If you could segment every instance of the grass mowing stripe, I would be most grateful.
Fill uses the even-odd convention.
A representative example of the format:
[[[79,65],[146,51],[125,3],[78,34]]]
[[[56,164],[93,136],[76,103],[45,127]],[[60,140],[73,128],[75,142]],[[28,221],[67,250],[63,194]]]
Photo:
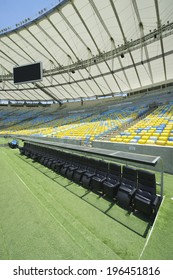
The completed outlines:
[[[58,182],[55,182],[51,179],[43,174],[44,173],[51,172],[45,166],[43,169],[43,173],[36,169],[32,160],[28,159],[20,160],[24,157],[19,156],[17,151],[13,151],[6,148],[7,158],[9,163],[12,167],[23,180],[32,190],[36,196],[39,195],[46,195],[50,192],[54,197],[62,205],[96,237],[95,240],[93,237],[93,244],[99,245],[99,249],[103,251],[99,257],[103,259],[110,259],[110,253],[107,249],[112,249],[114,253],[114,259],[120,258],[131,259],[136,259],[139,255],[144,245],[145,239],[138,236],[121,225],[115,222],[104,214],[86,203],[78,197],[78,198],[68,191],[65,186],[68,184],[68,180],[60,176]],[[98,195],[92,194],[96,201],[98,200]],[[109,203],[103,200],[102,203],[107,203],[109,206]],[[116,211],[118,216],[120,211]],[[113,254],[111,254],[111,259],[113,258]],[[20,196],[20,188],[18,192]],[[50,206],[52,211],[51,203],[50,201]],[[59,216],[53,212],[55,216]],[[69,247],[69,242],[66,246]],[[23,197],[27,195],[24,193]],[[82,188],[79,185],[78,188]],[[54,207],[57,208],[57,205]],[[96,240],[100,240],[100,242]]]
[[[100,247],[107,247],[109,251],[112,251],[112,254],[116,255],[118,260],[120,258],[112,249],[108,244],[103,244],[101,240],[90,230],[77,219],[73,216],[72,216],[70,212],[65,209],[64,208],[62,204],[60,205],[58,201],[50,194],[49,195],[54,202],[56,202],[56,206],[57,204],[57,203],[70,219],[70,222],[69,226],[74,229],[76,233],[77,230],[78,240],[78,242],[83,241],[81,242],[86,243],[85,249],[86,253],[87,251],[92,252],[98,251],[101,257],[103,249]],[[69,221],[67,221],[67,227],[69,222]],[[56,210],[57,212],[57,207]]]
[[[65,231],[67,232],[72,239],[75,244],[76,242],[76,246],[79,246],[88,256],[89,258],[90,256],[87,252],[85,248],[81,246],[81,243],[77,242],[79,241],[75,239],[72,235],[62,224],[55,216],[56,215],[53,215],[51,211],[46,207],[45,206],[41,201],[41,199],[40,201],[36,195],[34,195],[34,194],[31,190],[26,184],[15,171],[13,172],[15,172],[17,177],[18,177],[28,190],[28,192],[29,190],[38,202],[39,200],[40,205],[53,217],[56,221],[64,230]],[[44,195],[43,197],[45,198]],[[94,248],[94,245],[93,246]]]
[[[104,232],[105,228],[106,227],[102,225],[102,226],[100,229],[99,233],[101,238],[103,238],[104,238],[107,243],[109,247],[114,248],[114,253],[115,251],[117,255],[116,248],[117,246],[115,246],[116,239],[118,238],[118,246],[121,249],[118,249],[118,256],[122,255],[123,251],[124,250],[124,245],[122,243],[125,243],[126,241],[125,239],[124,241],[119,239],[119,237],[121,236],[117,237],[117,231],[115,226],[115,230],[110,228],[109,232],[103,237],[103,234],[100,234],[100,233]],[[137,241],[138,243],[139,252],[141,252],[139,244],[141,243],[142,247],[141,249],[143,248],[143,244],[145,240],[140,238],[141,241],[142,239],[142,242],[138,242],[139,240]],[[104,215],[101,216],[105,218],[105,221],[109,220],[109,218],[107,219],[108,218]],[[132,238],[131,234],[127,234],[130,235],[130,243],[132,243]],[[96,199],[97,201],[98,196],[94,194],[92,194]],[[114,222],[110,224],[114,225],[113,226],[117,224],[118,223]],[[127,252],[128,251],[124,252],[124,254],[127,258]],[[99,226],[99,220],[96,220],[96,224],[97,222]],[[128,236],[124,237],[128,240],[129,236],[127,237]],[[43,169],[44,170],[46,171],[46,169],[44,166]],[[105,203],[105,200],[103,200],[102,203]],[[136,234],[134,234],[133,237],[133,239],[135,235],[136,237]],[[61,179],[64,180],[69,181],[66,179]],[[62,189],[64,189],[65,183],[63,187]],[[99,212],[101,211],[97,210],[95,211]],[[112,238],[110,238],[110,235],[112,235]],[[135,247],[137,246],[133,246],[133,250]],[[72,184],[69,186],[73,187]],[[79,185],[78,188],[80,188],[82,189]],[[91,208],[87,206],[89,205],[85,205],[89,208]],[[119,245],[121,243],[123,246]],[[121,234],[120,234],[122,237],[122,231]],[[124,228],[120,226],[122,229]],[[68,194],[69,193],[65,194],[68,195]],[[132,253],[130,252],[129,252],[130,254]],[[28,163],[28,158],[27,161]],[[117,208],[116,210],[118,210]],[[33,165],[32,166],[33,168]],[[118,216],[118,213],[117,214]],[[85,218],[84,219],[85,221]],[[120,252],[120,255],[119,254]]]
[[[68,247],[71,244],[72,245],[73,244],[73,246],[71,246],[71,248],[75,249],[75,252],[77,252],[78,251],[78,254],[80,251],[75,249],[75,246],[74,246],[74,239],[73,242],[64,242],[64,246],[66,244],[67,245],[69,243]],[[16,187],[18,185],[20,187],[19,184],[17,182],[15,182],[15,184],[13,185],[13,187]],[[62,235],[62,233],[61,233],[61,240],[60,240],[60,243],[62,243],[63,236],[64,234]],[[14,180],[16,181],[16,178],[13,176]],[[21,180],[20,181],[22,184],[23,185],[23,182]],[[83,254],[83,256],[85,255],[86,258],[86,251],[85,254]],[[14,174],[15,173],[14,170],[12,170]],[[8,170],[9,170],[9,165],[8,165]],[[68,249],[66,248],[66,251],[68,251]],[[6,226],[7,226],[7,223],[6,223]],[[47,237],[49,239],[49,236]],[[66,238],[66,241],[67,241],[67,238]],[[71,254],[74,255],[74,253]],[[12,175],[12,172],[11,175]],[[16,177],[16,174],[15,174]],[[58,232],[59,232],[59,229]],[[8,232],[9,235],[9,232]],[[3,184],[5,186],[5,185]],[[19,230],[21,230],[19,229]],[[11,236],[13,238],[13,237]],[[69,254],[69,255],[71,255]],[[7,166],[7,165],[6,165]],[[11,167],[11,166],[10,166]],[[12,169],[12,168],[11,169]],[[11,171],[11,170],[10,170]],[[10,185],[9,186],[10,186]],[[12,186],[12,185],[11,185]],[[15,188],[14,189],[15,189]],[[26,189],[26,188],[25,189]],[[27,191],[28,191],[28,190]],[[26,195],[25,196],[26,196]],[[50,216],[50,215],[49,216]],[[20,217],[19,218],[20,218]],[[64,232],[63,232],[64,233]],[[32,244],[32,243],[31,243]],[[81,249],[80,249],[81,250]]]
[[[107,244],[105,243],[108,247],[109,245],[109,248],[113,248],[115,244],[112,246],[113,242],[114,243],[116,239],[116,230],[112,236],[113,239],[109,240],[111,239],[108,239],[110,234],[112,230],[110,229],[109,233],[103,237],[107,240],[104,242],[107,242]],[[106,227],[102,227],[104,226],[102,225],[101,229],[100,227],[100,232],[101,232],[105,231],[102,229]],[[120,251],[118,249],[118,252],[120,252],[122,253],[123,249],[120,245],[121,249]],[[112,225],[115,225],[116,223],[117,222],[113,222]],[[105,221],[106,220],[106,216],[104,215],[101,216],[105,217]],[[121,243],[119,239],[118,244],[120,244]],[[45,166],[43,169],[47,170],[46,169]],[[95,211],[99,212],[101,211],[97,210]],[[93,194],[96,198],[97,196]],[[62,189],[64,190],[64,186]],[[130,241],[131,243],[131,239],[130,237]],[[68,193],[65,194],[68,195]],[[98,221],[95,222],[98,223]],[[67,178],[66,180],[68,181]],[[88,207],[87,204],[86,206]],[[125,255],[127,252],[126,250],[126,252]],[[28,163],[28,160],[27,161]],[[33,169],[33,166],[32,167]],[[103,201],[104,203],[104,200]]]
[[[159,211],[161,210],[162,205],[165,198],[165,195],[162,200],[161,204],[159,208],[159,210],[156,216],[152,227],[150,231],[144,246],[142,251],[139,257],[139,261],[141,259],[144,252],[148,244],[150,238],[155,226],[157,220],[159,215]]]
[[[117,259],[121,258],[113,251],[111,247],[106,244],[103,244],[101,240],[92,232],[87,228],[78,220],[73,216],[71,214],[69,211],[67,213],[67,208],[66,210],[62,204],[60,204],[49,192],[45,197],[42,191],[41,196],[45,199],[45,203],[49,203],[48,202],[47,198],[49,194],[49,196],[56,204],[56,213],[58,210],[58,205],[59,205],[61,212],[58,213],[58,215],[59,219],[62,215],[62,212],[65,211],[65,215],[62,219],[66,219],[67,216],[70,216],[70,225],[68,220],[66,220],[66,226],[68,226],[68,223],[71,228],[71,230],[74,226],[74,222],[77,223],[78,231],[78,236],[79,234],[81,235],[83,233],[80,233],[81,229],[83,230],[85,235],[86,236],[82,237],[86,239],[82,241],[84,242],[86,240],[90,243],[88,248],[86,248],[85,249],[85,253],[87,249],[89,250],[89,248],[93,251],[95,246],[95,249],[95,250],[100,251],[99,253],[101,256],[103,248],[101,249],[100,247],[102,246],[106,247],[110,250],[108,251],[112,251],[112,255],[113,253],[115,258],[115,255]],[[94,243],[92,242],[98,243],[99,247],[98,248],[96,248]],[[52,205],[53,204],[51,200],[51,207]],[[33,166],[29,166],[32,168],[33,168]],[[79,243],[76,244],[79,246]],[[54,209],[51,210],[55,210],[55,207]],[[78,238],[80,237],[79,235]],[[91,240],[88,239],[90,238]],[[80,228],[80,232],[79,230]],[[64,191],[64,188],[63,189]],[[76,232],[76,229],[75,230]]]
[[[87,227],[97,234],[96,236],[106,245],[110,248],[113,248],[114,254],[121,257],[127,258],[127,253],[130,258],[136,258],[140,253],[134,254],[136,250],[140,252],[143,247],[145,240],[144,238],[138,237],[132,232],[127,230],[122,226],[113,221],[105,215],[98,210],[95,209],[91,206],[89,206],[79,199],[75,199],[74,195],[70,195],[66,191],[65,184],[62,184],[61,189],[59,189],[56,183],[56,192],[58,192],[61,199],[65,206],[71,211],[72,209],[72,203],[78,203],[83,210],[88,211],[83,213],[82,214],[82,222],[84,222]],[[25,165],[22,165],[22,169],[25,166],[28,168],[28,173],[31,173],[35,168],[33,164],[28,165],[29,162],[31,162],[28,158]],[[97,218],[92,221],[93,217],[87,217],[86,213],[90,214],[90,212],[94,214],[94,218]],[[64,182],[68,182],[68,180],[61,177],[60,180],[64,180]],[[77,213],[77,218],[81,220],[81,215]],[[71,203],[65,203],[70,197]],[[47,189],[49,191],[51,187],[50,183]],[[97,201],[98,196],[93,194]],[[43,167],[43,170],[47,171],[46,167]],[[45,177],[45,185],[48,180]],[[127,250],[127,244],[131,246]],[[136,248],[136,241],[139,244]],[[39,176],[43,178],[39,171]],[[85,222],[88,220],[89,224]],[[21,161],[18,162],[21,164]],[[94,224],[92,223],[94,220]],[[52,192],[53,188],[51,191]],[[74,210],[73,213],[74,215]]]
[[[16,171],[13,170],[13,171],[21,182],[22,182],[27,189],[34,197],[39,203],[49,214],[63,229],[70,237],[73,241],[74,242],[75,242],[77,246],[81,247],[82,250],[84,250],[84,248],[82,248],[80,244],[76,243],[76,241],[74,237],[72,235],[62,224],[52,213],[52,211],[51,213],[47,207],[45,207],[45,206],[31,190],[26,184],[23,180],[16,172]]]
[[[61,224],[59,220],[57,220],[57,219],[49,210],[46,206],[45,208],[45,206],[31,190],[21,178],[15,171],[14,172],[21,182],[22,182],[29,192],[31,192],[31,193],[34,197],[40,204],[50,215],[51,217],[52,215],[53,219],[55,219],[56,222],[62,227],[64,231],[66,231],[67,234],[71,237],[74,242],[75,240],[75,239],[71,234],[62,224],[62,222]]]
[[[103,257],[104,254],[100,251],[105,251],[105,252],[109,250],[110,251],[112,251],[112,257],[111,257],[112,259],[114,254],[114,258],[119,258],[113,250],[106,244],[102,243],[102,241],[95,236],[90,232],[89,234],[88,229],[88,228],[86,229],[83,225],[83,229],[85,229],[85,231],[86,235],[85,238],[89,239],[89,235],[92,236],[92,240],[89,240],[89,242],[93,242],[91,241],[98,243],[99,247],[100,254]],[[26,177],[26,175],[24,171],[24,166],[22,163],[22,173],[20,177],[14,170],[14,168],[13,168],[13,172],[15,172],[16,175],[25,186],[28,190],[29,187],[29,191],[38,199],[35,194],[32,193],[34,192],[30,190],[30,188],[21,177],[23,175],[25,179]],[[15,168],[17,162],[13,163],[15,162],[9,158],[7,159],[10,160],[12,164],[12,166],[14,165]],[[20,167],[21,166],[17,165],[18,171],[20,171]],[[41,176],[43,179],[43,173],[42,175],[39,171],[39,176],[41,175]],[[94,250],[94,245],[94,244],[90,244],[93,245],[93,246],[89,246],[93,248],[91,249]],[[82,249],[84,249],[81,245],[80,243],[81,250]],[[32,165],[30,168],[34,170]],[[78,222],[79,223],[79,227],[82,225]],[[75,245],[79,246],[79,244],[78,243]],[[26,165],[28,169],[28,164],[26,164]],[[54,199],[54,200],[56,203],[58,202]],[[74,217],[72,216],[70,217],[74,219]],[[79,241],[77,239],[76,241],[77,243]],[[110,252],[108,255],[111,256]],[[54,182],[54,185],[57,185],[57,183],[55,184]],[[105,250],[105,248],[108,248],[108,250],[107,249]],[[85,253],[86,253],[86,249],[85,248]],[[56,218],[54,214],[53,216]],[[30,172],[29,170],[28,175]],[[42,201],[41,204],[43,205]],[[50,212],[49,209],[48,211]],[[20,162],[21,164],[21,161]],[[31,178],[30,179],[31,181]]]

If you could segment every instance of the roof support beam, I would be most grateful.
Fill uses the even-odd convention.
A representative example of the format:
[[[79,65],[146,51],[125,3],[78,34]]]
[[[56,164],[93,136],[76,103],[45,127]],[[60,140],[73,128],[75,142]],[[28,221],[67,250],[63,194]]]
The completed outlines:
[[[125,34],[123,30],[122,24],[121,23],[117,12],[114,4],[113,0],[110,0],[111,6],[115,15],[117,21],[121,32],[122,34],[123,39],[125,44],[127,43],[127,38],[126,40]],[[131,58],[133,65],[134,65],[134,69],[136,73],[140,86],[142,86],[138,71],[137,70],[133,57],[131,53],[130,49],[128,49],[129,54]]]
[[[102,18],[99,11],[98,10],[94,2],[92,1],[94,0],[89,0],[90,3],[94,11],[98,18],[104,29],[108,35],[108,37],[111,41],[111,50],[115,49],[116,48],[114,40]],[[108,68],[110,69],[110,73],[112,73],[112,76],[120,91],[121,92],[122,92],[121,88],[117,80],[117,77],[116,79],[112,72],[113,68],[113,62],[114,58],[112,56],[112,68],[111,70],[108,63],[106,63]],[[120,57],[118,57],[118,60],[122,68],[123,73],[126,79],[127,83],[130,89],[130,84],[126,74],[123,68],[123,67]]]
[[[158,59],[162,58],[162,54],[152,57],[150,57],[150,58],[143,61],[143,64],[146,64],[152,61],[154,61]],[[129,65],[124,67],[124,70],[127,70],[133,68],[133,64],[131,64]],[[165,57],[171,55],[173,55],[173,50],[171,51],[170,51],[166,53],[165,52]],[[112,72],[115,74],[120,72],[123,70],[120,68],[118,69],[116,69]],[[110,72],[106,72],[105,71],[104,76],[110,75]],[[100,75],[96,75],[92,77],[95,78],[93,79],[98,78],[100,77]],[[136,66],[140,66],[141,64],[140,60],[139,62],[136,63]],[[83,80],[82,78],[81,80],[77,80],[77,82],[82,82]],[[89,78],[86,78],[86,80],[89,80]],[[63,85],[65,85],[64,83]]]
[[[153,42],[160,40],[159,36],[160,32],[160,29],[159,29],[146,35],[143,38],[135,40],[131,42],[127,42],[127,44],[125,44],[108,52],[104,53],[102,53],[99,55],[91,58],[90,61],[86,60],[81,61],[77,63],[75,63],[70,66],[71,71],[74,70],[82,69],[87,68],[89,62],[92,65],[103,62],[106,60],[112,60],[112,58],[119,58],[122,52],[125,54],[129,52],[129,48],[132,51],[141,48],[141,39],[142,41],[144,46],[152,43]],[[161,28],[162,30],[162,38],[165,37],[169,36],[173,34],[173,24],[170,25],[170,24],[166,27]],[[60,68],[56,68],[52,71],[59,73],[63,73],[67,72],[67,66],[65,66]],[[44,71],[46,76],[49,72],[49,70],[47,70],[48,71]],[[157,34],[156,38],[155,38],[154,34]]]
[[[134,11],[135,11],[139,26],[141,37],[141,63],[143,62],[142,51],[143,51],[142,49],[144,46],[145,54],[148,61],[149,57],[148,50],[146,45],[143,45],[142,37],[143,39],[145,36],[143,26],[140,15],[136,0],[132,0],[133,8],[134,6]],[[154,84],[153,76],[151,68],[150,62],[148,63],[149,75],[150,79],[153,85],[153,82]]]
[[[165,81],[167,81],[167,77],[166,66],[164,54],[164,48],[162,36],[161,21],[160,17],[159,10],[158,0],[154,0],[155,4],[156,12],[157,20],[157,24],[158,28],[160,31],[160,41],[162,54],[162,58],[164,71]]]
[[[73,64],[73,61],[70,55],[66,52],[65,51],[65,50],[60,47],[60,46],[40,25],[39,23],[38,25],[37,25],[44,34],[59,48],[68,58],[68,72],[69,80],[69,84],[71,84],[70,82],[71,78],[74,82],[74,78],[71,75],[70,68],[69,64]],[[78,62],[79,60],[74,51],[71,47],[69,43],[65,40],[64,36],[60,33],[56,27],[46,15],[46,18],[51,26],[55,29],[55,30],[65,43],[76,59]],[[73,89],[79,97],[80,97],[74,88]],[[86,96],[87,96],[85,92],[84,92],[82,88],[81,89]],[[69,62],[69,56],[70,58],[70,63]]]
[[[95,46],[98,51],[99,55],[100,53],[100,51],[97,45],[95,40],[94,39],[94,38],[91,33],[88,27],[83,19],[81,15],[74,4],[72,0],[72,3],[71,3],[77,15],[80,19],[82,23],[87,31],[93,42]],[[98,83],[94,80],[94,81],[99,89],[102,93],[104,96],[104,93]],[[89,49],[89,47],[86,48]]]

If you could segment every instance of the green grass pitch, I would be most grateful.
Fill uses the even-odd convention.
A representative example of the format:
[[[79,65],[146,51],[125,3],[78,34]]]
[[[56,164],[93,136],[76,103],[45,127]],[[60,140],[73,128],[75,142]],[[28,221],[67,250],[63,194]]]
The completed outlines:
[[[112,259],[173,259],[173,199],[173,175],[164,174],[164,198],[158,215],[153,228],[148,220],[142,219],[117,205],[103,198],[60,176],[47,168],[20,155],[18,150],[13,150],[1,144],[0,149],[0,259],[19,260],[52,260],[57,259],[66,260],[91,259],[89,260]],[[1,143],[5,142],[1,138]]]

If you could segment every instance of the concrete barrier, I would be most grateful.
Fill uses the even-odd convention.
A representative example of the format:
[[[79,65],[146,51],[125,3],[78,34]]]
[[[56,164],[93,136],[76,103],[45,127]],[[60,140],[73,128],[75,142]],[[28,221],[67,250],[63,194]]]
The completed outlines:
[[[30,139],[42,140],[53,141],[51,142],[66,143],[76,145],[81,145],[81,140],[75,139],[65,138],[61,139],[63,138],[49,137],[44,137],[34,136],[18,135],[8,135],[7,138],[12,138],[16,139],[15,138],[19,139],[21,138],[22,140],[22,137]],[[4,135],[3,136],[4,138]]]

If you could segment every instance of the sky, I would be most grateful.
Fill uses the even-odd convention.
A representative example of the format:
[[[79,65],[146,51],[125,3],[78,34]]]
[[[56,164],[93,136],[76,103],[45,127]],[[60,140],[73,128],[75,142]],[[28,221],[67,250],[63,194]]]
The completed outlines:
[[[48,10],[52,8],[57,4],[59,3],[59,0],[0,0],[0,30],[9,27],[14,28],[16,23],[20,23],[20,21],[24,20],[29,17],[29,18],[33,19],[37,17],[37,15],[39,16],[38,12],[44,8],[48,8],[46,9]]]

